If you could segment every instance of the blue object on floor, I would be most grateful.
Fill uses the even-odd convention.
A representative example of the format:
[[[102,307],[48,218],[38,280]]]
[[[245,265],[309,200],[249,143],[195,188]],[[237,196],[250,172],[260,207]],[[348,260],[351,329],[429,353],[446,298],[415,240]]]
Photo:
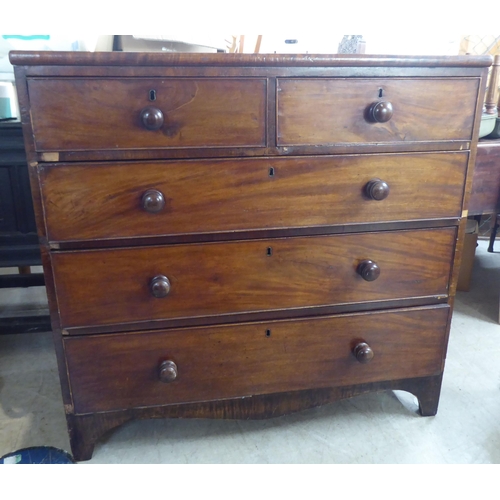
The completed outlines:
[[[0,464],[72,464],[76,463],[72,456],[68,452],[51,447],[34,447],[30,448],[22,449],[8,454],[0,458]]]

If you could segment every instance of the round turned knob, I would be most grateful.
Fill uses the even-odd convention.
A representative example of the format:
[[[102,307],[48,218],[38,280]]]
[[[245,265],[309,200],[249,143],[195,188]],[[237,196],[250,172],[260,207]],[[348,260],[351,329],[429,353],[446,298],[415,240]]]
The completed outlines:
[[[161,363],[159,373],[159,377],[161,382],[168,383],[172,382],[176,380],[178,376],[178,372],[177,365],[172,360],[168,360]]]
[[[148,107],[143,109],[140,114],[143,125],[149,130],[159,130],[163,126],[164,120],[164,116],[161,110],[155,107]]]
[[[388,122],[392,118],[393,114],[393,107],[391,102],[380,101],[372,104],[369,110],[369,116],[374,122],[383,123]]]
[[[373,281],[377,279],[380,275],[380,268],[377,263],[371,260],[363,260],[359,265],[357,271],[365,281]]]
[[[376,178],[368,182],[365,188],[366,195],[373,200],[380,201],[385,199],[388,197],[390,190],[389,185],[384,181],[380,179]]]
[[[369,363],[374,357],[374,352],[368,344],[364,342],[360,342],[360,343],[356,345],[353,351],[355,357],[356,357],[357,361],[363,364]]]
[[[171,286],[168,278],[162,275],[158,275],[151,280],[150,285],[150,290],[152,295],[156,298],[161,298],[165,297],[169,294]]]
[[[153,189],[147,191],[143,194],[141,202],[142,208],[146,211],[150,213],[157,213],[163,210],[165,206],[165,199],[163,193],[157,190]]]

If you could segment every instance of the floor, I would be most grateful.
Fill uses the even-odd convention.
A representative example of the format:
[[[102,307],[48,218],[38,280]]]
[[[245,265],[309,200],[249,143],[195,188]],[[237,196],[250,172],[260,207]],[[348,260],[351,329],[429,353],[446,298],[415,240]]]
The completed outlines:
[[[294,463],[357,464],[386,463],[429,464],[452,463],[500,463],[500,327],[498,323],[500,282],[500,255],[486,253],[487,241],[479,241],[470,291],[458,293],[452,328],[439,410],[436,417],[422,418],[417,413],[417,403],[413,396],[404,392],[369,394],[289,416],[263,421],[157,420],[131,422],[111,432],[97,444],[91,463],[177,463]],[[25,447],[44,445],[69,450],[69,446],[51,336],[46,334],[0,335],[0,456]],[[31,301],[35,307],[42,307],[45,299],[43,288],[14,292],[0,291],[0,314],[8,308],[17,308],[21,302]]]

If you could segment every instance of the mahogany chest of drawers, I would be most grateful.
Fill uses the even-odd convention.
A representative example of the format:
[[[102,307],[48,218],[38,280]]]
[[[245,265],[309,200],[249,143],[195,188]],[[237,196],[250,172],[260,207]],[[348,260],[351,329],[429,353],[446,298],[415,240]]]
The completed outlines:
[[[73,454],[77,460],[90,459],[95,443],[104,432],[134,418],[178,417],[259,418],[281,415],[370,391],[404,389],[418,396],[422,415],[434,415],[437,411],[469,192],[489,57],[439,57],[95,53],[13,53],[10,60],[16,67],[16,78],[64,400]]]

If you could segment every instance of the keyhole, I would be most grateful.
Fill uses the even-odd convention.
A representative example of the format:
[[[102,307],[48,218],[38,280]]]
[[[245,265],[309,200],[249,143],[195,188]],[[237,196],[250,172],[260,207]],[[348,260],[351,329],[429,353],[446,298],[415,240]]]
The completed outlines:
[[[268,247],[267,250],[267,256],[271,256],[273,255],[273,251],[272,247]]]
[[[381,98],[383,97],[383,89],[381,88],[380,87],[378,97]]]
[[[267,338],[271,337],[271,330],[267,329],[266,332],[266,337],[269,337]]]
[[[270,177],[274,177],[275,173],[275,171],[274,167],[270,167],[269,170],[269,175]]]
[[[151,101],[155,101],[156,99],[156,90],[150,90],[149,95],[149,100]]]

